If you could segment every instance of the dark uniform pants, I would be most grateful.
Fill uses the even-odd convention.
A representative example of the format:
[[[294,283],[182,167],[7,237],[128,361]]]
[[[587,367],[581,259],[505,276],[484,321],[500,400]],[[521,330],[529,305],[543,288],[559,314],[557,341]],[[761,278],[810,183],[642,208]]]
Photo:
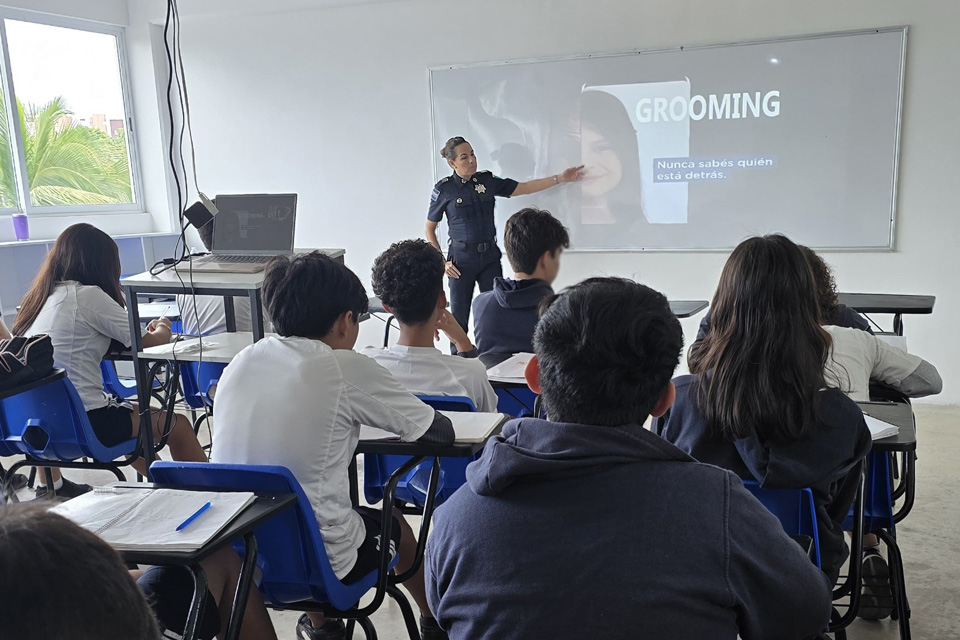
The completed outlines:
[[[451,313],[463,329],[467,331],[475,285],[479,285],[480,291],[485,292],[493,289],[493,282],[496,277],[502,277],[501,252],[498,246],[494,245],[484,253],[451,246],[448,255],[461,274],[459,278],[449,278]]]

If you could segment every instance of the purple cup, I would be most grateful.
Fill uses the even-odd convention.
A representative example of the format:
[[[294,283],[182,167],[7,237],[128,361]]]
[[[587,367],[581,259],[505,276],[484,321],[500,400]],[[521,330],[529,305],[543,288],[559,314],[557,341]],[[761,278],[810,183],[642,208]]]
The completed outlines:
[[[12,216],[15,236],[19,241],[29,240],[29,228],[28,219],[25,214],[13,214]]]

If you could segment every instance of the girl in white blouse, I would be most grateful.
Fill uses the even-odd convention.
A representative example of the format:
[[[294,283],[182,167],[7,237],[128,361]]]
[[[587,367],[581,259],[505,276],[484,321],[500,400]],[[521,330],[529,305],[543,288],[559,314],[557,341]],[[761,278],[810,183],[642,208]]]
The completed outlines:
[[[99,364],[114,340],[128,349],[132,345],[130,326],[119,283],[121,269],[117,245],[107,234],[88,223],[74,224],[60,234],[23,301],[12,330],[15,335],[49,334],[53,343],[55,365],[64,369],[78,391],[94,432],[105,446],[114,446],[139,434],[140,416],[136,406],[106,394],[103,388]],[[172,458],[182,461],[206,461],[206,457],[186,416],[176,414],[167,440]],[[162,319],[150,323],[143,337],[143,346],[148,347],[168,343],[171,338],[170,322]],[[56,493],[62,497],[72,497],[90,488],[61,479],[59,472],[53,469]],[[152,411],[152,418],[155,442],[159,440],[166,418],[165,411]],[[141,458],[132,465],[143,474],[147,468]],[[38,485],[38,496],[46,494],[48,488]]]

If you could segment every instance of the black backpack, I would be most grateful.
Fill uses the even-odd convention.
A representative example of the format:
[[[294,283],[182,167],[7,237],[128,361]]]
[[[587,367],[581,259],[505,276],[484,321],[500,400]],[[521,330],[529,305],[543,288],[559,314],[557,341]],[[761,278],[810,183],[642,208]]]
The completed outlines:
[[[16,337],[6,340],[0,341],[0,390],[11,389],[43,378],[51,373],[54,369],[53,348],[52,341],[48,335],[41,334],[29,337]]]

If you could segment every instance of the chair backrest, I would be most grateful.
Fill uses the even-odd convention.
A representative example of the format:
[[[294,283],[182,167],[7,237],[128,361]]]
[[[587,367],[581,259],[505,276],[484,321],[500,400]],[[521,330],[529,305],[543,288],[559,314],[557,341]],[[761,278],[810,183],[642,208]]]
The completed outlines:
[[[137,395],[136,383],[126,384],[120,380],[118,373],[117,374],[115,363],[107,360],[100,361],[100,367],[103,384],[105,391],[118,397],[126,399],[131,398]]]
[[[203,362],[188,362],[180,364],[180,375],[185,403],[194,409],[200,409],[206,406],[213,407],[213,402],[210,393],[211,388],[218,383],[227,364]]]
[[[816,510],[812,492],[810,488],[796,489],[766,489],[761,487],[759,482],[752,480],[743,480],[744,487],[754,495],[769,511],[779,519],[786,533],[795,536],[808,536],[813,539],[815,564],[820,568],[820,548],[816,516]]]
[[[868,457],[864,490],[864,531],[868,532],[883,529],[895,536],[894,503],[892,492],[892,486],[890,456],[885,452],[872,451]],[[853,506],[850,513],[844,523],[844,529],[849,532],[853,528]]]
[[[39,459],[54,461],[72,461],[82,457],[89,457],[99,462],[108,462],[134,452],[138,439],[132,438],[113,447],[106,447],[101,444],[94,433],[79,395],[69,378],[64,377],[0,401],[0,435],[8,449]]]
[[[375,582],[376,572],[356,583],[346,586],[337,579],[329,563],[313,508],[297,480],[287,468],[281,466],[175,462],[157,461],[150,468],[152,478],[157,483],[176,486],[187,486],[212,490],[229,491],[238,490],[273,493],[294,493],[298,498],[293,509],[282,512],[256,529],[258,565],[263,574],[259,587],[268,605],[277,606],[308,600],[331,604],[342,610],[351,608]]]
[[[410,456],[394,455],[371,455],[364,456],[364,495],[368,502],[375,503],[383,498],[384,487],[392,473],[409,460]],[[427,482],[433,463],[431,459],[415,467],[398,484],[396,494],[398,500],[422,508],[425,503]],[[465,473],[466,466],[479,456],[460,458],[442,458],[440,463],[441,467],[437,490],[437,505],[441,504],[466,482]],[[476,407],[471,398],[464,396],[439,396],[417,395],[420,400],[438,410],[476,412]]]
[[[536,403],[538,395],[528,388],[518,387],[511,387],[507,388],[495,388],[495,392],[498,398],[497,411],[517,418],[531,416],[535,415]]]

